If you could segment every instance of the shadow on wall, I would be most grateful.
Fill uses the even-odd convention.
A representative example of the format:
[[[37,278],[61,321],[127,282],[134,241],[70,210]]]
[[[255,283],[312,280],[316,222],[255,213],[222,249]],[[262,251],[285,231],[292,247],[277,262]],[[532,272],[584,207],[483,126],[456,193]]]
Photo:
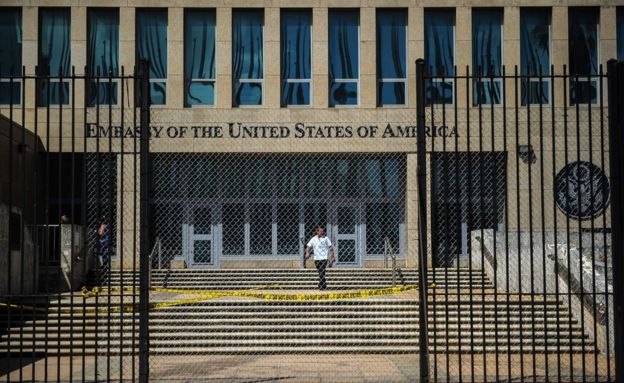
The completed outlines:
[[[575,233],[555,232],[527,231],[497,231],[488,229],[471,231],[471,266],[476,269],[483,269],[491,279],[495,281],[498,290],[513,293],[541,295],[549,293],[549,297],[556,297],[571,309],[573,317],[580,321],[584,314],[584,329],[596,342],[601,353],[606,353],[607,343],[610,349],[610,354],[614,352],[613,306],[611,262],[611,235],[603,231]]]

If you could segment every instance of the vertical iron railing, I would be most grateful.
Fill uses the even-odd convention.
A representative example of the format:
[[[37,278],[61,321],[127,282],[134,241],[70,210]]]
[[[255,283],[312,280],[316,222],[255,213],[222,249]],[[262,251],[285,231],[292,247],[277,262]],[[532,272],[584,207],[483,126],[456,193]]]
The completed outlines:
[[[461,270],[468,269],[467,285],[447,286],[442,289],[420,283],[420,338],[421,378],[436,381],[515,381],[621,381],[623,364],[622,293],[623,274],[621,256],[623,249],[621,189],[622,167],[621,134],[624,86],[624,64],[609,63],[607,94],[606,89],[607,75],[600,69],[597,75],[568,74],[567,68],[538,68],[535,75],[527,75],[517,67],[510,73],[503,66],[500,75],[483,75],[481,68],[466,68],[465,74],[458,74],[456,68],[436,69],[444,75],[432,75],[424,61],[416,61],[418,152],[417,180],[419,203],[419,271],[426,276],[426,262],[431,262],[429,274],[443,273],[447,278],[452,267],[459,278]],[[437,326],[433,318],[444,318],[444,326]],[[425,174],[425,160],[431,173]]]
[[[138,327],[147,330],[147,288],[136,303],[137,280],[114,282],[113,264],[117,262],[121,275],[126,266],[132,274],[148,264],[135,258],[136,240],[148,240],[149,213],[147,209],[149,166],[142,163],[140,178],[137,169],[137,155],[142,162],[148,160],[149,100],[145,97],[140,109],[141,122],[137,124],[135,98],[127,95],[133,81],[136,88],[148,89],[148,63],[143,63],[140,71],[128,76],[121,72],[94,73],[87,67],[80,76],[73,67],[57,76],[50,75],[47,69],[35,68],[34,74],[27,74],[23,67],[19,74],[0,77],[0,84],[9,83],[9,94],[2,94],[0,108],[0,177],[7,188],[0,195],[0,226],[9,236],[0,238],[0,250],[5,254],[0,289],[0,351],[2,381],[44,381],[135,380],[135,358],[147,360],[148,347],[147,336],[136,336],[136,318],[145,321]],[[124,179],[142,181],[142,206],[141,239],[137,235],[137,212],[125,212],[124,195],[138,199],[138,184],[124,186]],[[142,132],[140,151],[136,144],[136,133]],[[98,234],[101,225],[108,227],[104,235]],[[125,113],[127,107],[132,107],[135,113]],[[138,209],[137,203],[126,203]]]
[[[623,131],[624,127],[624,63],[611,60],[608,64],[609,134],[610,163],[611,173],[611,192],[614,197],[612,201],[611,229],[612,241],[612,253],[618,255],[613,257],[613,269],[614,319],[615,381],[624,381],[624,260],[622,256],[624,252],[624,202],[621,198],[624,194],[624,151],[622,147],[624,143]]]
[[[145,382],[149,381],[149,304],[150,268],[149,213],[149,193],[151,169],[149,151],[149,128],[150,124],[149,103],[149,62],[143,59],[140,63],[140,104],[141,112],[140,116],[141,124],[140,147],[140,191],[141,195],[140,204],[140,290],[139,309],[140,313],[139,324],[139,382]]]
[[[417,99],[419,102],[417,108],[417,181],[419,205],[418,203],[419,213],[418,223],[419,231],[419,255],[418,259],[419,281],[418,285],[419,289],[419,328],[420,378],[422,382],[429,382],[429,355],[428,329],[427,280],[427,256],[428,252],[427,239],[427,228],[426,161],[425,122],[425,106],[424,102],[425,86],[424,77],[425,63],[423,59],[416,62],[416,79]]]

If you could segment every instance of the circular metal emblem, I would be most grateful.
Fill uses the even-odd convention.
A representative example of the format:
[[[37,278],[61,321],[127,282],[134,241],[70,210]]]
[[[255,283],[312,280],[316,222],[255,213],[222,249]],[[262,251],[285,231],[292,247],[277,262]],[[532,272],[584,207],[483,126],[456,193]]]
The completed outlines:
[[[569,217],[582,220],[595,218],[603,213],[608,205],[610,197],[610,187],[608,178],[601,168],[589,162],[583,161],[577,161],[567,165],[555,176],[555,200],[558,207],[561,210]]]

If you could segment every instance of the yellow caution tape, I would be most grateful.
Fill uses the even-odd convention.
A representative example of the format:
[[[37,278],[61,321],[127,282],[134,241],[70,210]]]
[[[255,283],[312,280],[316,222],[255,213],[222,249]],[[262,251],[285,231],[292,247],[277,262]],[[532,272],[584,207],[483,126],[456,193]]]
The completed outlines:
[[[417,285],[406,285],[394,287],[341,292],[335,292],[315,294],[306,293],[292,294],[282,294],[257,292],[258,289],[267,287],[282,288],[278,285],[267,285],[248,290],[228,291],[152,288],[150,291],[190,295],[198,295],[196,297],[163,302],[154,302],[149,305],[149,309],[153,310],[176,306],[185,305],[223,297],[240,297],[253,298],[272,301],[331,301],[349,299],[356,299],[392,295],[417,289]],[[0,306],[27,310],[60,313],[109,313],[132,312],[137,309],[138,304],[132,304],[89,309],[67,309],[45,308],[23,305],[8,304],[0,302]],[[90,290],[83,286],[81,293],[85,298],[94,297],[103,292],[110,291],[138,291],[135,287],[122,288],[115,287],[111,289],[96,287]]]

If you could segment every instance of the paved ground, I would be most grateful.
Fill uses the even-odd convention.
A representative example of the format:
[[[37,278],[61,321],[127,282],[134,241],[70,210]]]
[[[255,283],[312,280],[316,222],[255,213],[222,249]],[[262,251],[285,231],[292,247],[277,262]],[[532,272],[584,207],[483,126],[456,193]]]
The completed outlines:
[[[287,355],[193,356],[155,356],[150,356],[150,380],[164,382],[224,382],[245,383],[276,382],[414,382],[419,380],[418,355]],[[508,361],[506,355],[498,355],[498,376],[495,369],[497,358],[493,355],[471,355],[451,355],[447,361],[445,355],[430,355],[430,367],[432,381],[457,381],[461,380],[478,382],[489,381],[521,382],[530,381],[542,382],[546,381],[559,382],[582,381],[583,367],[587,381],[607,381],[607,359],[601,356],[596,359],[586,354],[584,361],[582,355],[563,355],[559,356],[560,373],[557,372],[557,355],[548,355],[548,380],[545,371],[546,359],[542,354],[535,357],[535,373],[533,373],[533,355],[513,355],[511,359],[511,370],[508,370]],[[96,358],[90,357],[84,359],[84,370],[82,357],[41,359],[32,364],[25,360],[21,376],[18,370],[13,370],[9,376],[9,381],[31,381],[34,373],[35,381],[44,381],[46,377],[50,381],[81,381],[84,373],[86,381],[117,381],[121,378],[125,381],[132,381],[133,361],[136,368],[138,361],[126,356],[122,361],[116,358],[111,359],[109,376],[106,356]],[[5,360],[1,365],[17,367],[17,360]],[[614,367],[612,360],[609,366],[613,374]],[[6,381],[8,376],[2,375],[0,380]],[[593,370],[597,362],[598,374]]]

